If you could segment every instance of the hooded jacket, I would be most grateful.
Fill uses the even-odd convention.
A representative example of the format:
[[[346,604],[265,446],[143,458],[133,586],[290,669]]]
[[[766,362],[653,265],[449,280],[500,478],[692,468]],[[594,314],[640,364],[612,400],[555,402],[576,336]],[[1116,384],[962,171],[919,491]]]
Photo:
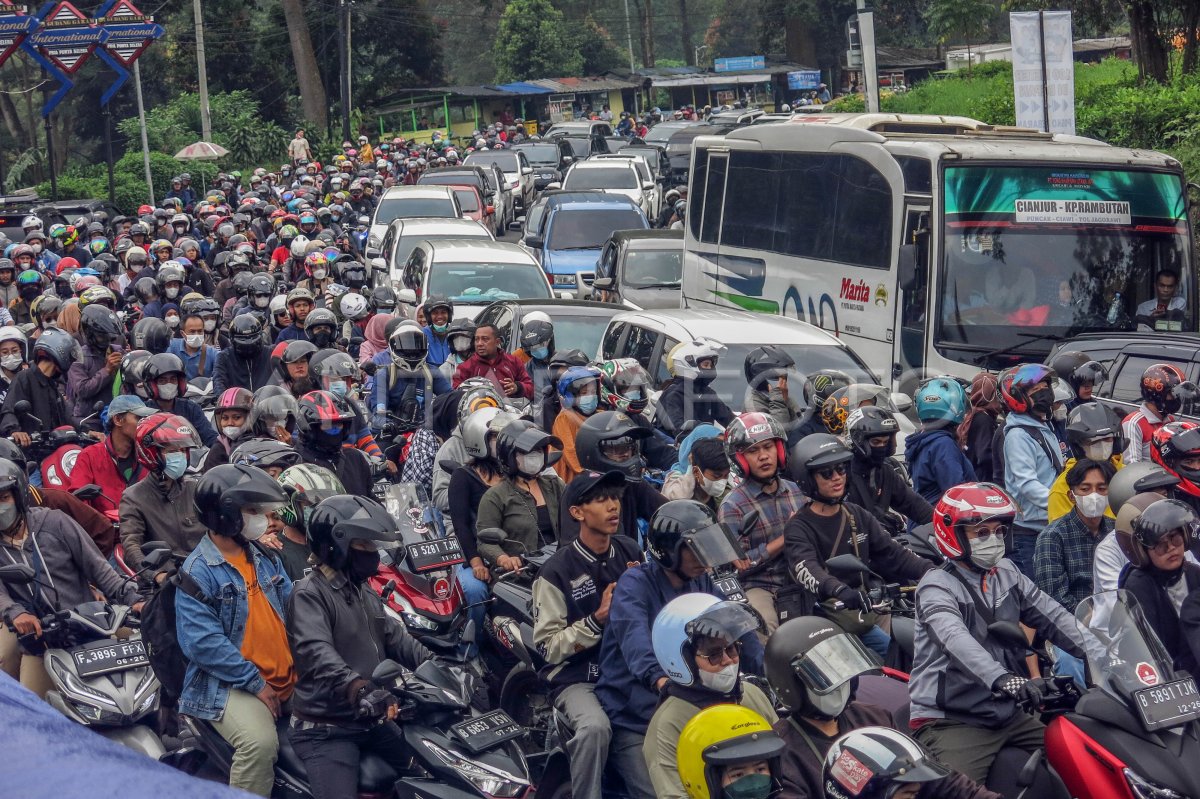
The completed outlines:
[[[936,504],[946,489],[959,484],[976,481],[976,474],[972,465],[959,446],[952,429],[946,428],[923,429],[907,438],[905,442],[905,458],[908,464],[914,490],[931,505]]]
[[[388,349],[384,334],[387,322],[394,318],[391,314],[377,314],[368,321],[364,331],[364,340],[359,346],[359,363],[363,364],[371,360],[376,355]]]
[[[113,396],[114,371],[106,366],[107,353],[96,352],[90,344],[85,344],[82,348],[82,358],[73,363],[67,373],[67,396],[72,402],[72,413],[77,421],[93,414],[96,402],[101,400],[106,406]],[[123,348],[116,344],[111,344],[112,351],[119,353],[123,352]]]
[[[270,348],[262,345],[258,354],[253,359],[247,359],[238,354],[232,347],[221,352],[218,358],[212,384],[212,396],[219,396],[226,389],[232,387],[242,387],[254,391],[272,382],[276,373],[271,362]]]

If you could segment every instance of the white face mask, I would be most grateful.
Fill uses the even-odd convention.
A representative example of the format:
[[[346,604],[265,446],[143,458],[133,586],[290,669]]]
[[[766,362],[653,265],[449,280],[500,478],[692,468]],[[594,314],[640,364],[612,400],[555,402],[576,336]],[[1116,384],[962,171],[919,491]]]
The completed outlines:
[[[0,366],[9,371],[14,371],[18,369],[24,361],[19,354],[13,354],[11,355],[7,355],[0,358]]]
[[[205,331],[210,332],[214,331],[216,327],[216,319],[207,319],[209,320],[204,320],[203,325]]]
[[[261,514],[248,514],[244,512],[242,514],[243,527],[241,532],[243,537],[250,541],[256,541],[262,537],[266,532],[268,528],[268,521],[265,515]]]
[[[1099,441],[1095,441],[1084,446],[1084,454],[1089,459],[1101,462],[1107,461],[1111,458],[1113,449],[1113,439],[1106,439]]]
[[[517,464],[518,470],[521,474],[532,477],[538,475],[545,467],[545,454],[541,451],[517,455]]]
[[[165,289],[165,296],[168,298],[173,299],[178,296],[179,292],[179,288],[171,286]]]
[[[267,308],[270,302],[270,297],[264,296],[254,296],[252,300],[253,305],[258,308]]]
[[[970,545],[970,558],[972,563],[982,569],[993,569],[1005,555],[1005,544],[1004,537],[991,535],[986,538],[971,540]]]
[[[164,320],[168,327],[175,328],[179,327],[180,319],[178,316],[168,316]]]
[[[1098,518],[1102,516],[1109,507],[1107,496],[1094,492],[1087,495],[1081,495],[1071,494],[1080,513],[1087,518]]]
[[[701,685],[717,693],[726,694],[733,690],[736,685],[739,673],[739,663],[729,663],[718,672],[708,672],[697,668]]]
[[[851,690],[851,684],[849,680],[829,693],[824,695],[809,694],[809,700],[817,712],[823,716],[830,719],[837,718],[842,713],[849,701]]]
[[[198,348],[203,344],[204,338],[203,334],[193,334],[185,336],[185,345],[191,348]]]
[[[1052,413],[1053,419],[1060,421],[1066,420],[1068,416],[1068,410],[1064,404],[1053,408]]]
[[[168,384],[158,384],[158,395],[161,400],[168,401],[175,399],[178,395],[178,386],[175,382]]]
[[[326,269],[314,269],[312,272],[312,278],[315,280],[323,280],[326,275]]]
[[[718,497],[723,494],[728,483],[727,478],[715,480],[710,480],[701,473],[697,472],[698,477],[703,491],[711,497]]]
[[[240,435],[242,431],[242,428],[237,426],[225,426],[220,429],[222,433],[228,440],[236,440]]]

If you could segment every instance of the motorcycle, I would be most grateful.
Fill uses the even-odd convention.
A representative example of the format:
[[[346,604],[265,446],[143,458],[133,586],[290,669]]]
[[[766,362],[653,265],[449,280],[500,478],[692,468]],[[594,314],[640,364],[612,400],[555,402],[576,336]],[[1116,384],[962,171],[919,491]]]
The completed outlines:
[[[32,469],[39,469],[43,486],[54,488],[66,488],[79,453],[85,447],[97,443],[95,439],[77,432],[74,428],[66,426],[47,431],[42,421],[31,413],[32,406],[26,399],[14,403],[13,411],[20,419],[29,421],[42,432],[30,433],[31,444],[26,448],[27,462]],[[81,420],[81,424],[92,417]]]
[[[38,638],[31,633],[18,637],[23,650],[43,657],[46,671],[55,687],[46,694],[46,701],[67,718],[135,751],[158,760],[166,752],[157,734],[143,720],[156,714],[159,707],[159,682],[150,666],[135,618],[129,607],[94,601],[61,611],[51,609],[39,618],[43,634]],[[0,583],[27,584],[37,581],[36,571],[24,564],[0,565]]]
[[[501,710],[474,716],[470,709],[472,676],[456,666],[426,660],[411,672],[392,660],[384,660],[372,671],[371,681],[392,691],[400,701],[398,721],[412,762],[401,774],[377,756],[364,752],[360,760],[358,793],[361,799],[437,797],[443,799],[482,797],[486,799],[524,799],[531,791],[528,765],[516,741],[526,731]],[[312,799],[305,766],[291,744],[289,720],[283,717],[277,724],[279,747],[272,797],[276,799]],[[227,774],[234,750],[207,721],[181,716],[185,731],[182,745],[168,759],[192,757],[197,750],[207,755],[207,763]]]
[[[825,564],[826,569],[842,579],[852,575],[859,578],[869,598],[872,612],[889,616],[891,641],[884,671],[910,672],[912,666],[915,644],[915,618],[916,608],[912,598],[915,591],[915,586],[887,582],[856,556],[848,554],[831,557]]]

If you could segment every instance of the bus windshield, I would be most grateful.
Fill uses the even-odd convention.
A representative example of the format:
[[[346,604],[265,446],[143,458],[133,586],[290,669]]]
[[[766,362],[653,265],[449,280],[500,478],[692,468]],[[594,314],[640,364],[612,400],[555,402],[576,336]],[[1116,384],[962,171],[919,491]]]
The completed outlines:
[[[937,345],[949,357],[969,361],[987,353],[1009,348],[1023,355],[1046,353],[1054,340],[1084,332],[1149,330],[1196,331],[1195,288],[1183,185],[1177,174],[1087,167],[982,165],[946,167],[944,185],[944,229]]]

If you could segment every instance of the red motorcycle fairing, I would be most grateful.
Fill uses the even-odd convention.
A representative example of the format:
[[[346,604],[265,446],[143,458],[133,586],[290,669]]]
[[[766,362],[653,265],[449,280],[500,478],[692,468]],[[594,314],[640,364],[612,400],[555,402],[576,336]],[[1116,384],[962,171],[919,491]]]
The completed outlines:
[[[69,484],[70,475],[74,468],[78,455],[82,448],[79,444],[72,443],[60,446],[48,457],[43,461],[40,467],[43,485],[54,488],[66,488]]]
[[[395,593],[409,602],[415,611],[439,623],[446,623],[459,613],[465,602],[464,597],[452,570],[446,571],[445,576],[416,575],[382,563],[376,574],[368,580],[369,586],[376,594],[380,594],[389,580],[395,579]],[[428,594],[416,587],[413,582],[427,582],[429,586]],[[399,611],[393,599],[388,599],[393,609]]]
[[[1058,716],[1051,721],[1046,730],[1045,741],[1047,756],[1073,796],[1091,799],[1135,799],[1123,774],[1126,764],[1102,747],[1098,742],[1065,716]]]

